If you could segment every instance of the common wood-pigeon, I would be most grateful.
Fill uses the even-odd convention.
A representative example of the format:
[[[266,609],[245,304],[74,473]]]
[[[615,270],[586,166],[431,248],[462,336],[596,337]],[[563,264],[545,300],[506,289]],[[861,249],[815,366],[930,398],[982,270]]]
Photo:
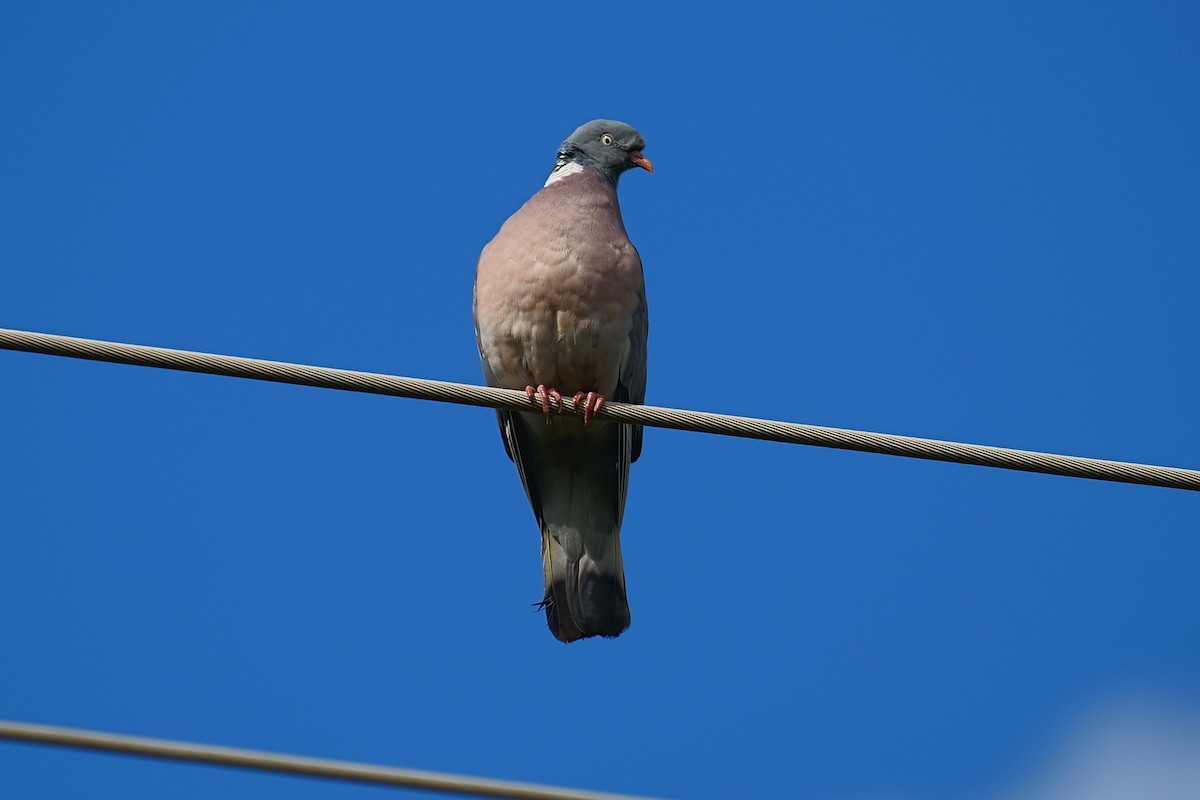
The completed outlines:
[[[565,643],[591,636],[618,636],[630,623],[619,537],[631,463],[639,457],[642,441],[641,426],[621,425],[594,418],[606,399],[641,404],[645,397],[648,320],[640,256],[627,237],[617,199],[617,182],[622,173],[635,166],[652,172],[641,133],[624,123],[597,119],[578,128],[561,146],[546,185],[505,222],[478,258],[474,292],[474,320],[483,369],[488,385],[526,391],[530,398],[531,412],[497,412],[505,450],[515,463],[541,531],[545,589],[542,605],[552,634]],[[584,412],[582,416],[560,413],[565,402]]]

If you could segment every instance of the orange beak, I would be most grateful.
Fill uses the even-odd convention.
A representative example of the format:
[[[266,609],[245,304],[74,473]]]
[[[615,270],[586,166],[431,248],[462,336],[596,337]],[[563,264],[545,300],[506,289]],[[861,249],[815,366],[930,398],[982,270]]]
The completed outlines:
[[[629,158],[632,163],[641,168],[653,174],[653,163],[648,159],[639,151],[630,152]]]

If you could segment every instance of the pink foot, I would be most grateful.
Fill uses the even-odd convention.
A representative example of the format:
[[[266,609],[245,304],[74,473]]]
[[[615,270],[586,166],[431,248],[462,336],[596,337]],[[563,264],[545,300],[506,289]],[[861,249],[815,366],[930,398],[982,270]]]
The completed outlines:
[[[549,423],[552,404],[556,405],[559,413],[563,412],[563,400],[561,394],[557,390],[540,384],[536,387],[527,386],[525,391],[532,405],[540,406]]]
[[[588,392],[586,395],[582,392],[578,392],[573,399],[573,408],[578,411],[582,405],[583,415],[585,424],[589,423],[602,408],[605,401],[602,395],[595,392]]]

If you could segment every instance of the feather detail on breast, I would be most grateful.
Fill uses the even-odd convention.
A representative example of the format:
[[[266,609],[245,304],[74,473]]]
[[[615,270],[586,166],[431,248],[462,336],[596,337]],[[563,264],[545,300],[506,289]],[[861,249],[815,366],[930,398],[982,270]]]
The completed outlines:
[[[612,394],[644,288],[639,257],[626,236],[612,187],[587,171],[565,177],[545,188],[513,215],[481,255],[477,271],[475,304],[477,331],[481,352],[501,386],[520,389],[528,385],[553,384],[562,391],[596,391]]]

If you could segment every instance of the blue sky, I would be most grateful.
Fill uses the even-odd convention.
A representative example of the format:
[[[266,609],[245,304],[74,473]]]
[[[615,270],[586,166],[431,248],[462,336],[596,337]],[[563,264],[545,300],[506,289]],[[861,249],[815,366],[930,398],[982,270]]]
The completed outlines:
[[[877,3],[681,8],[573,4],[7,3],[0,10],[0,327],[479,383],[470,311],[474,259],[504,219],[544,182],[558,144],[582,121],[610,116],[641,129],[656,170],[622,180],[623,215],[645,264],[651,323],[648,403],[1191,468],[1199,467],[1200,215],[1200,8],[1187,3]],[[652,430],[633,473],[623,538],[633,625],[619,640],[558,644],[530,604],[542,597],[538,533],[487,410],[2,352],[3,457],[0,461],[0,718],[667,797],[960,798],[1030,793],[1086,721],[1132,705],[1195,743],[1200,695],[1200,497],[1189,493]],[[16,798],[366,797],[384,790],[0,743],[0,781]]]

